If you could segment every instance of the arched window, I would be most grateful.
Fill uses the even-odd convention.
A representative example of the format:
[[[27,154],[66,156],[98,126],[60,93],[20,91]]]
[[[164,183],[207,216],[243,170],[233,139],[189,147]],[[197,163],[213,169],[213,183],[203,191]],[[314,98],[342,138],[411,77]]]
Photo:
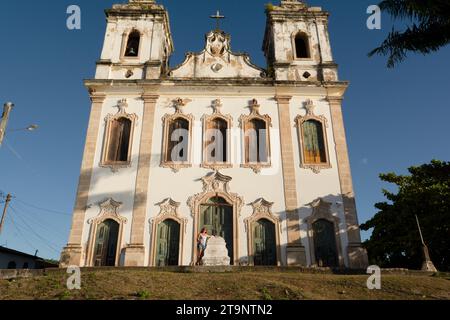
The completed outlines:
[[[264,163],[268,162],[268,139],[266,122],[261,119],[254,118],[250,120],[245,123],[245,163]]]
[[[6,268],[11,269],[16,269],[16,263],[15,261],[11,261],[8,263],[8,267]]]
[[[167,136],[165,137],[167,146],[165,154],[165,162],[188,162],[189,136],[189,131],[190,125],[189,121],[183,118],[176,118],[169,122]]]
[[[299,32],[295,37],[295,46],[296,58],[299,59],[306,58],[310,58],[309,42],[308,37],[305,33]]]
[[[119,108],[119,112],[114,115],[109,113],[105,118],[105,123],[106,121],[102,156],[101,160],[100,167],[110,168],[114,173],[121,168],[129,167],[131,163],[131,158],[134,126],[137,118],[138,118],[136,114],[128,114],[125,110],[128,106],[126,99],[118,101],[117,107]]]
[[[138,57],[139,53],[140,41],[141,36],[138,30],[133,30],[129,35],[128,37],[124,55],[127,57]]]
[[[24,262],[23,267],[23,269],[29,269],[29,263],[28,262]]]
[[[227,150],[228,136],[228,123],[223,119],[218,117],[208,121],[205,134],[205,159],[207,163],[226,163],[228,158]]]
[[[324,131],[322,123],[316,120],[308,120],[302,123],[303,141],[303,146],[304,162],[307,164],[318,164],[327,163],[327,155],[325,142]]]
[[[174,100],[174,106],[176,110],[174,114],[166,114],[163,118],[163,134],[161,162],[161,167],[173,169],[172,171],[177,172],[181,169],[191,167],[190,158],[191,139],[192,131],[192,125],[195,118],[190,114],[183,114],[183,107],[187,104],[187,100],[183,100],[180,98]]]
[[[260,106],[257,100],[253,99],[250,103],[251,114],[247,115],[242,115],[239,119],[241,124],[243,139],[242,146],[243,144],[243,160],[241,166],[243,168],[251,168],[256,173],[260,173],[261,169],[271,167],[270,154],[270,129],[272,121],[269,115],[265,114],[264,115],[260,114]]]
[[[127,118],[121,117],[116,119],[111,119],[109,123],[109,129],[107,145],[106,152],[106,157],[105,162],[107,163],[128,162],[129,160],[130,145],[131,141],[130,141],[132,125],[132,121]]]

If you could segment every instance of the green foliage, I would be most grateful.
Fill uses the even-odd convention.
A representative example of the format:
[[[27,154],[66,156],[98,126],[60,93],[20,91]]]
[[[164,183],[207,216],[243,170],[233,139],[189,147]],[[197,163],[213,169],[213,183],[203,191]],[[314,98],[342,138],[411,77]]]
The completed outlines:
[[[145,290],[141,290],[136,293],[136,296],[141,299],[145,299],[144,300],[149,298],[150,296],[150,294],[147,290],[143,289]]]
[[[58,295],[58,299],[61,300],[66,300],[70,299],[71,295],[71,292],[68,290],[66,290],[62,292]]]
[[[262,296],[263,300],[267,300],[268,301],[273,300],[273,299],[266,287],[262,288],[261,293],[262,291]]]
[[[59,265],[59,261],[54,259],[44,259],[45,262],[53,264]]]
[[[379,5],[382,11],[389,13],[394,19],[402,21],[407,20],[411,20],[411,25],[406,28],[403,32],[393,29],[381,45],[369,53],[371,57],[376,54],[388,56],[388,60],[387,64],[389,68],[393,68],[397,64],[405,59],[408,52],[416,52],[426,54],[436,51],[450,43],[450,1],[446,0],[384,0]]]
[[[271,3],[267,3],[265,6],[265,7],[266,12],[269,12],[274,10],[274,5]]]
[[[388,201],[379,203],[374,206],[380,211],[371,219],[360,226],[362,230],[374,229],[371,238],[364,243],[368,251],[371,263],[384,267],[401,267],[413,269],[420,269],[423,261],[423,255],[421,242],[416,222],[415,215],[419,218],[424,240],[429,249],[431,258],[438,270],[443,271],[450,271],[450,162],[433,160],[431,163],[409,168],[410,175],[403,176],[390,173],[380,175],[381,180],[397,185],[398,193],[393,193],[387,190],[382,190]]]

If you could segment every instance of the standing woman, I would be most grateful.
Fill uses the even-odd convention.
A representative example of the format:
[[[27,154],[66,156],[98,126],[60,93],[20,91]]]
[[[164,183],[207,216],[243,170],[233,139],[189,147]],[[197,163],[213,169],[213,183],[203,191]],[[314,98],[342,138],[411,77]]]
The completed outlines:
[[[206,249],[207,241],[211,236],[210,237],[207,233],[207,229],[203,227],[197,238],[197,246],[198,252],[197,261],[196,265],[200,265]]]

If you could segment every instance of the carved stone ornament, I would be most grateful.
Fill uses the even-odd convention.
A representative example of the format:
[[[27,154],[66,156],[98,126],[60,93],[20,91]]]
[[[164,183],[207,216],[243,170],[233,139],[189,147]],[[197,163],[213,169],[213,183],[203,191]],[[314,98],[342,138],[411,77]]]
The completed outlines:
[[[183,113],[183,107],[185,107],[188,103],[192,101],[193,100],[188,99],[176,98],[177,99],[173,100],[173,104],[176,113]]]
[[[105,129],[104,142],[101,160],[99,166],[103,168],[110,168],[113,173],[117,172],[123,168],[127,168],[131,167],[132,150],[134,131],[134,129],[137,124],[138,116],[133,113],[127,113],[128,104],[127,99],[122,99],[117,102],[118,113],[114,114],[108,114],[105,118]],[[106,158],[108,145],[110,138],[110,126],[112,122],[121,118],[125,118],[131,121],[130,141],[129,144],[128,157],[127,161],[115,162],[108,162]]]
[[[219,31],[215,30],[217,31],[212,31],[206,35],[206,52],[215,57],[222,57],[227,53],[229,52],[230,47],[229,42],[230,44],[230,36],[225,33],[226,32]]]
[[[308,99],[304,104],[306,112],[305,116],[299,115],[295,118],[295,125],[297,128],[299,137],[301,153],[301,159],[300,168],[312,170],[315,174],[319,174],[323,169],[328,169],[332,167],[330,162],[328,148],[327,135],[328,121],[326,117],[322,115],[316,115],[314,112],[315,106],[312,100]],[[327,161],[323,163],[319,163],[315,164],[306,163],[304,156],[303,145],[303,124],[310,120],[314,120],[319,122],[322,124],[326,156]]]
[[[119,215],[118,211],[119,209],[122,205],[122,203],[116,201],[111,198],[109,198],[98,204],[100,205],[100,212],[98,216],[94,218],[88,220],[89,225],[90,224],[99,224],[108,219],[110,219],[114,220],[120,224],[121,223],[127,223],[127,219]]]
[[[271,166],[270,155],[271,157],[270,138],[270,127],[272,127],[272,120],[270,116],[266,114],[261,116],[260,111],[260,105],[256,99],[252,99],[250,102],[249,107],[251,111],[249,115],[241,115],[239,119],[240,125],[243,132],[243,136],[245,137],[245,133],[246,123],[254,119],[258,119],[264,121],[266,124],[266,131],[267,151],[268,153],[267,158],[269,161],[265,163],[261,162],[252,163],[246,162],[244,157],[244,162],[241,166],[241,168],[251,168],[256,174],[260,173],[263,168],[270,168]]]
[[[157,204],[160,208],[160,211],[157,217],[149,219],[149,223],[152,224],[157,220],[160,222],[166,219],[167,218],[172,218],[172,219],[185,225],[187,224],[187,219],[185,218],[181,218],[181,217],[179,213],[179,209],[180,203],[175,201],[170,198],[168,198],[163,201]]]
[[[207,78],[224,78],[235,79],[239,78],[254,79],[266,78],[266,71],[252,63],[248,54],[244,53],[232,53],[230,44],[231,40],[231,36],[220,30],[213,30],[206,34],[205,39],[205,45],[203,50],[197,53],[189,52],[186,54],[185,59],[182,63],[168,71],[167,74],[170,78],[184,79]]]
[[[220,99],[215,99],[210,106],[214,109],[212,115],[206,115],[202,117],[203,123],[204,135],[204,139],[206,139],[206,130],[210,127],[209,124],[212,121],[218,118],[224,120],[227,124],[227,131],[226,135],[227,147],[226,153],[229,159],[230,151],[231,132],[232,124],[232,118],[230,114],[225,115],[221,113],[222,103]],[[226,162],[207,162],[206,159],[208,159],[206,153],[208,151],[206,147],[206,142],[204,142],[203,153],[203,161],[200,167],[215,170],[219,170],[228,168],[232,168],[232,164],[228,158]]]
[[[252,214],[249,218],[243,219],[246,227],[246,232],[248,232],[249,222],[253,222],[263,218],[273,222],[277,225],[279,231],[282,233],[281,225],[280,223],[280,219],[272,213],[272,207],[274,203],[266,201],[263,197],[249,204],[254,209]]]
[[[243,205],[243,198],[239,196],[235,193],[230,192],[229,184],[232,178],[224,175],[217,171],[212,173],[211,173],[201,179],[203,186],[203,192],[197,194],[189,198],[187,203],[191,210],[192,215],[196,214],[195,213],[195,207],[199,202],[201,200],[205,199],[206,201],[210,198],[216,196],[220,196],[225,198],[230,203],[235,204],[238,211],[238,215],[240,216]]]

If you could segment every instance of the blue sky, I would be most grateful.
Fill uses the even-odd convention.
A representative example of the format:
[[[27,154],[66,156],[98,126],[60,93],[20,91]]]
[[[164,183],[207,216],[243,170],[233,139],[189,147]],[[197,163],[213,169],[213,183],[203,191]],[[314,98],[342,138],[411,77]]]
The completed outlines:
[[[58,258],[61,249],[67,241],[75,197],[90,106],[90,101],[81,80],[93,77],[96,61],[100,55],[105,29],[104,9],[123,1],[115,0],[94,1],[88,0],[34,0],[14,1],[2,1],[0,16],[0,36],[2,43],[0,54],[0,103],[11,100],[17,105],[11,115],[9,130],[20,129],[32,123],[40,124],[36,132],[12,131],[7,134],[6,142],[0,149],[0,190],[14,194],[4,231],[0,238],[0,244],[30,253],[39,250],[39,255],[49,258]],[[364,222],[375,214],[374,203],[383,200],[381,188],[388,187],[379,181],[378,174],[384,172],[405,173],[408,167],[435,159],[449,160],[450,114],[448,94],[450,90],[449,70],[450,47],[430,56],[410,55],[407,61],[392,70],[385,67],[385,59],[381,57],[368,58],[367,53],[381,41],[392,26],[390,16],[382,15],[382,31],[370,31],[366,27],[368,5],[377,4],[377,0],[309,0],[310,5],[321,6],[331,12],[330,33],[335,60],[340,66],[340,78],[351,82],[344,104],[345,121],[360,222]],[[235,0],[159,0],[169,11],[173,36],[176,50],[170,64],[174,66],[183,60],[185,52],[202,50],[204,42],[204,34],[214,27],[214,22],[208,17],[219,9],[227,16],[222,28],[232,35],[232,50],[249,52],[253,62],[265,68],[265,60],[261,50],[265,24],[264,5],[268,0],[239,1]],[[80,5],[82,12],[82,30],[70,32],[66,27],[66,8],[72,4]]]

